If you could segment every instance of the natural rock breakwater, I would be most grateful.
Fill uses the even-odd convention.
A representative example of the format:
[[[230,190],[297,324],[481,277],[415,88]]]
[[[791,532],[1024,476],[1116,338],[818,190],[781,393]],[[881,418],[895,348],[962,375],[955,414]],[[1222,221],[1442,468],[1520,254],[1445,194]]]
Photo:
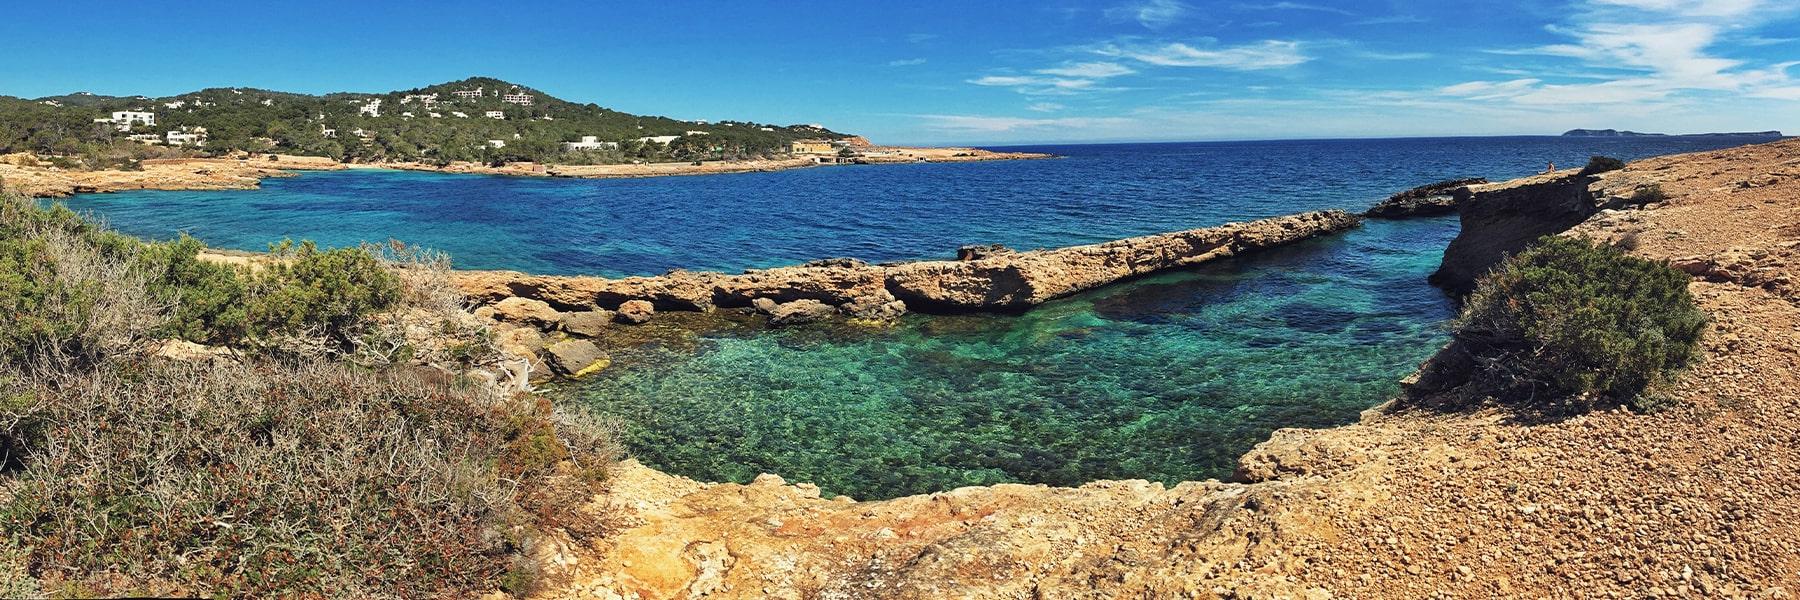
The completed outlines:
[[[1032,251],[992,249],[970,259],[875,265],[852,259],[815,261],[796,266],[747,271],[741,274],[677,271],[661,276],[619,278],[540,276],[508,271],[465,272],[457,274],[458,285],[477,302],[493,305],[511,297],[540,301],[559,311],[615,310],[630,300],[648,301],[657,310],[707,311],[716,308],[760,308],[764,313],[798,301],[813,301],[854,318],[888,318],[909,311],[935,313],[1024,310],[1054,299],[1126,279],[1300,241],[1356,226],[1361,218],[1339,211],[1318,211],[1249,222],[1124,239],[1105,243]]]
[[[1131,278],[1312,238],[1357,226],[1361,218],[1338,211],[1320,211],[1242,223],[1131,238],[1098,244],[1019,252],[999,247],[965,248],[958,260],[872,265],[855,259],[833,259],[735,274],[676,271],[661,276],[620,278],[538,276],[515,272],[474,271],[457,273],[455,282],[477,306],[476,315],[495,321],[501,346],[513,354],[534,358],[531,379],[541,379],[550,374],[577,377],[603,369],[610,361],[595,340],[604,339],[611,324],[642,325],[660,311],[710,312],[716,309],[733,309],[765,315],[769,325],[778,327],[839,317],[869,321],[889,321],[907,313],[1016,312],[1065,296]]]

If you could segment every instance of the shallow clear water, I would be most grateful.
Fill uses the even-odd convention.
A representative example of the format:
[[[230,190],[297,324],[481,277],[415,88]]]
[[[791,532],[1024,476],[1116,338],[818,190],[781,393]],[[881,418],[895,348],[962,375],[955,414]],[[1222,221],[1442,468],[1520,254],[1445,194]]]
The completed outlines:
[[[1440,344],[1451,303],[1425,281],[1457,227],[1450,218],[1371,223],[1342,235],[1101,289],[1017,316],[909,317],[896,328],[821,326],[749,334],[727,329],[676,347],[654,345],[621,353],[612,368],[566,392],[622,418],[633,455],[654,466],[700,479],[743,481],[767,471],[863,499],[1007,481],[1073,484],[1100,478],[1141,478],[1171,482],[1228,475],[1237,457],[1276,428],[1342,424],[1397,391],[1397,381]],[[1002,243],[1022,248],[1066,245],[1327,208],[1360,209],[1399,189],[1456,176],[1514,177],[1604,154],[1628,159],[1747,143],[1730,139],[1583,139],[1530,137],[1100,145],[1029,148],[1068,156],[1060,160],[824,168],[773,173],[632,180],[563,180],[384,172],[317,173],[265,182],[263,191],[126,193],[73,197],[72,207],[97,212],[123,231],[160,239],[184,230],[216,246],[254,249],[287,236],[340,245],[392,237],[450,251],[462,268],[510,268],[543,273],[649,274],[675,267],[730,270],[846,255],[875,261],[943,257],[963,243]]]

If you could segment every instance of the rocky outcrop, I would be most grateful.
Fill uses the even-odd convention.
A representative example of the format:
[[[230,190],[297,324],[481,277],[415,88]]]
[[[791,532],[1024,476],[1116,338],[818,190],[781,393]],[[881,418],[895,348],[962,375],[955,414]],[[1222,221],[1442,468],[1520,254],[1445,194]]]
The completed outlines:
[[[100,193],[133,190],[225,190],[257,188],[263,178],[292,176],[294,170],[336,170],[346,168],[335,161],[278,155],[256,155],[243,159],[145,159],[137,170],[71,170],[56,168],[30,160],[11,160],[0,163],[0,179],[7,187],[29,196],[42,197],[63,197],[78,193]]]
[[[1430,283],[1459,296],[1472,291],[1476,280],[1506,256],[1520,251],[1539,238],[1565,231],[1598,212],[1603,205],[1588,188],[1596,179],[1572,169],[1495,184],[1473,185],[1456,189],[1456,206],[1462,228],[1446,249],[1440,268],[1429,277]]]
[[[1340,211],[1323,211],[1133,238],[1099,244],[1020,252],[991,248],[961,251],[964,260],[875,265],[849,259],[835,259],[779,268],[754,270],[739,274],[677,271],[663,276],[620,278],[535,276],[512,272],[459,272],[458,284],[473,299],[486,305],[520,297],[535,300],[562,311],[618,308],[628,301],[645,301],[659,310],[708,311],[717,308],[748,308],[761,299],[781,305],[808,300],[855,318],[894,318],[909,310],[922,312],[1019,311],[1078,292],[1167,269],[1180,268],[1340,231],[1357,225],[1360,218]]]
[[[1364,213],[1364,217],[1388,219],[1446,215],[1456,212],[1457,200],[1456,191],[1468,186],[1489,183],[1486,178],[1465,178],[1436,182],[1397,193],[1372,207]]]

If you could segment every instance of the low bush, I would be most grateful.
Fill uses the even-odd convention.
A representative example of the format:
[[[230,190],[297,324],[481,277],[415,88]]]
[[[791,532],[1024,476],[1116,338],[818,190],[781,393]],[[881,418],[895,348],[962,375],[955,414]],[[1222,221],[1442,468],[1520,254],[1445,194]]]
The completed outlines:
[[[1543,405],[1558,403],[1585,406],[1606,402],[1624,403],[1643,410],[1652,406],[1644,394],[1647,387],[1667,380],[1693,357],[1706,319],[1688,291],[1689,277],[1661,263],[1630,257],[1615,249],[1573,238],[1547,237],[1525,251],[1506,260],[1479,283],[1454,327],[1456,336],[1477,352],[1479,368],[1474,380],[1506,400]]]
[[[5,545],[19,552],[30,575],[47,588],[73,584],[81,589],[149,594],[202,593],[229,596],[305,595],[367,597],[467,596],[520,569],[533,525],[580,507],[580,503],[522,509],[518,499],[543,496],[552,485],[583,490],[556,493],[591,498],[596,477],[558,477],[560,464],[592,465],[602,473],[618,451],[606,437],[558,435],[557,416],[534,399],[499,396],[483,388],[427,384],[401,370],[370,372],[342,364],[315,363],[115,364],[52,386],[12,377],[0,390],[0,417],[12,472],[0,477],[0,524]],[[122,589],[108,577],[131,582]]]
[[[1580,172],[1581,175],[1590,175],[1622,169],[1626,166],[1625,162],[1617,158],[1595,155],[1597,156],[1591,156],[1589,161]]]
[[[1668,193],[1662,188],[1660,184],[1646,184],[1635,189],[1629,203],[1635,205],[1642,205],[1666,201],[1669,197]]]

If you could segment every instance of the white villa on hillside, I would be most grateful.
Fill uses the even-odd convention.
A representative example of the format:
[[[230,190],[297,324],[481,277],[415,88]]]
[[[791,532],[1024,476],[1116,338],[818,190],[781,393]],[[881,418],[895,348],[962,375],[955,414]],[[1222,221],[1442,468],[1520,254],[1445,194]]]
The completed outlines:
[[[203,145],[208,131],[203,127],[183,127],[178,130],[168,131],[165,136],[166,143],[172,146],[182,146],[191,145],[198,146]]]
[[[141,124],[147,126],[155,126],[155,116],[153,112],[141,111],[116,111],[111,114],[110,122],[120,131],[129,131],[133,124]]]
[[[580,142],[563,142],[562,147],[565,152],[570,152],[584,150],[615,149],[619,146],[617,142],[603,141],[599,141],[597,136],[582,136]]]
[[[506,147],[506,141],[501,139],[490,139],[485,143],[490,147],[497,149]]]
[[[454,111],[451,113],[454,117],[461,118],[469,118],[468,114],[458,111]]]
[[[415,100],[420,101],[423,106],[427,108],[431,108],[435,105],[437,98],[437,94],[431,94],[406,95],[399,102],[403,105],[408,104]]]
[[[509,103],[528,106],[533,104],[534,96],[530,94],[516,93],[505,94],[502,98],[504,102]]]
[[[650,136],[637,138],[634,140],[643,143],[650,143],[667,144],[682,136],[674,135],[665,135],[663,136]]]
[[[372,117],[380,117],[380,112],[381,99],[371,99],[366,104],[362,105],[359,109],[360,114]]]
[[[505,115],[503,111],[493,110],[495,111],[486,111],[484,114],[485,117],[504,120],[505,119]]]
[[[473,90],[458,90],[451,93],[461,99],[474,99],[482,97],[484,94],[484,89],[479,87]]]

